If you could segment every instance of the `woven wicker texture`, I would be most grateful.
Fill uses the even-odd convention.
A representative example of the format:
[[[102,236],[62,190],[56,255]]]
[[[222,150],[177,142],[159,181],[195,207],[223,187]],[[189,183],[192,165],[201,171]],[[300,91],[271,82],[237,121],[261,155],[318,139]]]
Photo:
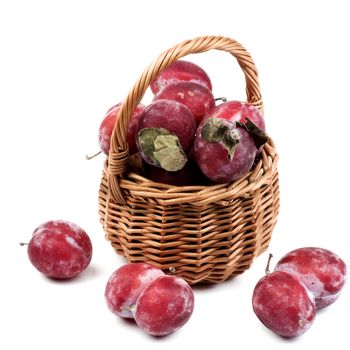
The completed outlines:
[[[179,187],[153,182],[128,169],[128,147],[126,141],[126,134],[130,116],[156,75],[177,59],[192,53],[200,53],[213,49],[226,51],[236,58],[245,75],[247,100],[262,111],[263,109],[255,65],[248,52],[238,43],[230,38],[214,36],[205,36],[186,41],[162,53],[143,73],[123,103],[112,135],[110,152],[104,168],[99,194],[99,213],[108,239],[119,254],[123,255],[131,262],[145,261],[184,278],[191,284],[200,282],[211,283],[221,282],[242,272],[249,268],[254,258],[265,250],[269,243],[279,209],[279,190],[277,164],[278,156],[272,140],[265,144],[260,159],[251,172],[234,183],[209,186],[191,186]]]

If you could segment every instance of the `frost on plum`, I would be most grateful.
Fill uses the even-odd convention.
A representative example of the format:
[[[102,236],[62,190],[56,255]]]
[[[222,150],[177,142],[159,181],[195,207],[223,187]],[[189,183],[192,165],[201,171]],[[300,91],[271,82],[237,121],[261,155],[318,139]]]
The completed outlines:
[[[108,308],[115,314],[124,318],[133,318],[132,310],[135,306],[137,299],[145,287],[156,278],[165,274],[161,270],[145,263],[128,263],[119,268],[112,274],[107,283],[105,291],[105,296]]]
[[[193,115],[197,125],[200,123],[203,118],[210,110],[214,108],[215,104],[214,96],[210,90],[206,87],[199,84],[187,81],[166,85],[154,98],[154,101],[164,99],[175,100],[185,105],[189,108]]]
[[[184,325],[188,321],[192,314],[194,307],[194,296],[191,287],[181,278],[173,276],[161,276],[156,279],[147,286],[143,291],[137,301],[134,313],[135,321],[141,329],[150,334],[156,336],[163,336],[175,331]]]
[[[315,320],[316,310],[314,299],[312,295],[308,290],[305,285],[294,276],[285,272],[277,271],[264,277],[259,281],[254,290],[252,299],[253,309],[260,321],[268,328],[277,334],[284,337],[295,337],[300,335],[307,331]]]
[[[159,100],[153,102],[146,107],[139,120],[139,130],[136,142],[139,151],[143,160],[152,165],[160,167],[168,171],[177,171],[183,168],[187,161],[187,155],[191,150],[196,129],[195,120],[190,110],[184,105],[176,101],[170,100]]]
[[[218,118],[213,118],[209,117],[203,120],[197,130],[194,147],[194,152],[196,160],[202,172],[212,181],[225,183],[237,180],[249,172],[253,164],[257,150],[253,139],[244,128],[224,119]]]
[[[48,277],[58,279],[67,279],[75,277],[88,267],[92,257],[92,245],[89,237],[85,231],[77,225],[68,221],[60,220],[53,220],[45,223],[36,228],[30,241],[28,247],[28,256],[32,264],[41,272]]]
[[[151,84],[151,89],[154,94],[156,94],[164,88],[165,86],[182,81],[188,81],[196,83],[204,86],[210,90],[212,90],[212,85],[209,77],[205,71],[200,67],[194,63],[183,60],[179,60],[174,62],[160,73]]]
[[[106,115],[100,125],[98,139],[101,150],[107,155],[108,155],[110,148],[110,141],[111,137],[117,118],[117,116],[121,106],[121,102],[108,110]],[[135,109],[130,119],[128,126],[127,137],[127,141],[129,148],[129,154],[131,155],[137,152],[136,142],[135,140],[138,129],[139,118],[141,114],[145,107],[140,103]]]
[[[263,116],[261,112],[253,105],[249,103],[245,102],[237,101],[227,101],[215,107],[211,112],[211,117],[219,117],[228,120],[232,122],[237,122],[245,123],[247,118],[252,121],[255,125],[263,131],[266,131],[265,121]]]
[[[332,252],[323,248],[311,247],[306,247],[293,250],[280,259],[275,268],[275,271],[284,271],[292,274],[302,281],[313,294],[315,298],[317,309],[327,307],[337,300],[346,281],[347,269],[344,261],[338,256]]]

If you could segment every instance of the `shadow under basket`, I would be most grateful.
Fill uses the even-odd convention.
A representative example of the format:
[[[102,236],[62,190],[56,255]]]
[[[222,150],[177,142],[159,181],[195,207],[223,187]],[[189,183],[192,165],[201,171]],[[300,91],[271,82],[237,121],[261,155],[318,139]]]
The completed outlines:
[[[125,135],[132,111],[142,98],[145,91],[156,75],[175,60],[189,53],[198,53],[213,49],[228,51],[237,59],[245,75],[247,86],[247,102],[254,103],[262,112],[262,104],[255,66],[246,50],[234,40],[222,37],[200,37],[180,44],[164,52],[144,73],[121,107],[111,141],[111,150],[105,165],[99,192],[99,215],[107,237],[118,254],[124,255],[129,262],[146,262],[160,268],[166,273],[174,274],[183,278],[190,284],[222,282],[243,272],[250,267],[255,257],[267,249],[279,210],[279,185],[277,165],[278,155],[271,139],[263,147],[259,160],[248,174],[234,183],[205,186],[188,186],[180,187],[154,182],[130,170],[127,165],[128,156]]]

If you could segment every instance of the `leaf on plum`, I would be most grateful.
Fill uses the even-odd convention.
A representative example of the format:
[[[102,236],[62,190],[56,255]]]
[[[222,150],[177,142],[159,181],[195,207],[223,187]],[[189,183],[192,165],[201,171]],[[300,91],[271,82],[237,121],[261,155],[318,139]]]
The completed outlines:
[[[255,144],[258,150],[259,148],[265,144],[269,140],[269,136],[254,123],[247,117],[245,119],[245,123],[243,123],[238,121],[237,120],[236,125],[243,127],[252,137]]]
[[[183,168],[187,161],[186,155],[182,148],[182,147],[176,134],[172,133],[164,128],[144,128],[138,133],[139,140],[139,144],[143,153],[152,160],[155,165],[167,171],[177,171]]]
[[[228,122],[222,119],[217,118],[209,118],[203,126],[201,136],[204,140],[210,143],[221,143],[228,152],[228,159],[232,161],[236,148],[236,147],[240,140],[240,136],[234,124]]]

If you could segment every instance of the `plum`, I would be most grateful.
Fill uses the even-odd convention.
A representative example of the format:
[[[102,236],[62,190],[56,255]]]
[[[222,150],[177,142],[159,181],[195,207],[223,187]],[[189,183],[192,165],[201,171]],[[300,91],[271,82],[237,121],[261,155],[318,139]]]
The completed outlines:
[[[149,164],[160,167],[168,171],[176,171],[182,169],[187,162],[187,158],[186,154],[191,151],[196,130],[196,126],[194,118],[190,110],[183,104],[173,100],[158,100],[153,102],[145,108],[139,119],[138,134],[136,141],[137,147],[143,159]]]
[[[112,313],[124,318],[133,318],[132,310],[135,306],[137,299],[145,287],[156,278],[165,274],[160,269],[156,268],[149,264],[143,263],[128,263],[119,268],[112,274],[107,283],[105,290],[105,297],[108,307]]]
[[[198,125],[206,113],[210,111],[215,105],[215,100],[213,95],[211,91],[206,87],[202,85],[192,82],[188,81],[181,81],[176,83],[170,84],[166,86],[156,94],[153,100],[156,101],[156,100],[165,99],[175,100],[184,104],[190,109],[195,119],[197,125]]]
[[[163,88],[167,85],[171,84],[175,82],[184,81],[188,81],[196,83],[204,86],[210,90],[212,90],[212,85],[209,77],[205,71],[200,67],[194,63],[183,60],[177,60],[170,65],[159,74],[157,76],[152,83],[150,87],[153,93],[156,94]]]
[[[254,312],[262,323],[268,328],[277,334],[284,337],[295,337],[300,335],[307,331],[314,321],[316,313],[315,301],[313,296],[302,282],[297,279],[294,275],[281,271],[276,271],[263,277],[257,284],[253,293],[252,303]]]
[[[328,306],[335,302],[339,296],[346,280],[347,268],[344,261],[338,256],[332,252],[326,249],[314,247],[306,247],[293,250],[280,259],[275,268],[275,271],[283,271],[292,274],[302,281],[313,294],[315,298],[317,310]]]
[[[44,223],[34,230],[33,235],[28,245],[28,256],[32,264],[42,273],[48,277],[55,279],[67,279],[75,277],[88,267],[92,257],[92,246],[90,238],[82,228],[71,222],[63,220],[54,220]]]
[[[211,110],[210,115],[211,117],[220,118],[228,120],[232,122],[236,122],[240,124],[245,126],[251,134],[256,144],[258,150],[257,155],[261,154],[260,153],[262,144],[267,141],[268,137],[265,133],[266,129],[265,122],[264,118],[262,114],[255,106],[251,104],[246,102],[236,101],[227,101],[217,106]]]
[[[121,106],[121,102],[110,108],[107,112],[105,117],[100,125],[98,139],[101,150],[107,155],[108,155],[110,147],[110,140],[116,121],[117,116]],[[135,109],[132,115],[128,125],[127,137],[127,141],[129,148],[129,155],[133,155],[137,152],[136,141],[135,142],[136,137],[139,118],[145,107],[143,104],[139,104]]]
[[[256,146],[251,136],[244,127],[240,126],[233,122],[220,118],[213,118],[210,113],[201,123],[198,127],[194,145],[194,152],[195,158],[201,170],[210,180],[221,183],[232,182],[240,178],[248,173],[252,166],[257,152]]]
[[[246,118],[249,118],[250,121],[254,123],[257,127],[263,131],[266,131],[265,121],[263,116],[261,112],[253,105],[249,103],[245,102],[237,101],[228,101],[223,103],[222,103],[217,106],[211,111],[210,116],[213,117],[217,117],[225,119],[231,121],[231,122],[236,121],[243,123],[246,123]]]
[[[188,321],[192,314],[194,307],[194,296],[191,288],[186,281],[181,278],[173,276],[160,276],[151,282],[142,292],[137,300],[133,314],[136,322],[140,328],[149,334],[156,336],[163,336],[175,331],[184,325]]]

